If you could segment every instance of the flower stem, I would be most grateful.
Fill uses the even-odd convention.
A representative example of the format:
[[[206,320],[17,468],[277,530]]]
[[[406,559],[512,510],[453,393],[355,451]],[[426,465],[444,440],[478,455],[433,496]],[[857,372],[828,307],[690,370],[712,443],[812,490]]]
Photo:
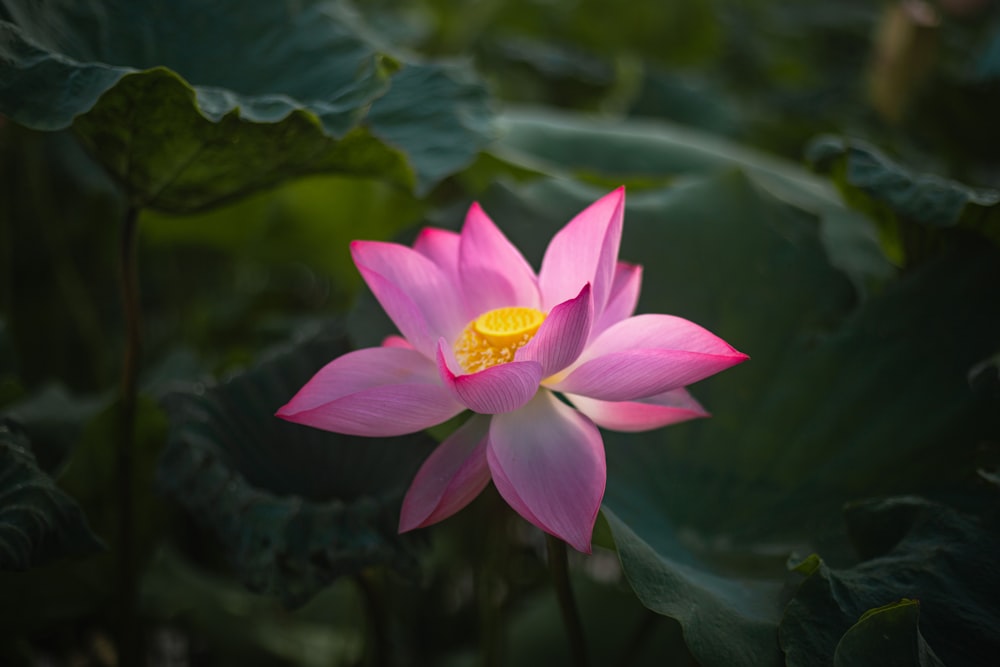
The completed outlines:
[[[354,580],[361,594],[367,622],[364,664],[370,667],[384,667],[389,664],[389,652],[386,607],[382,594],[377,584],[371,580],[369,573],[359,572],[354,576]]]
[[[119,434],[116,456],[117,463],[118,516],[119,520],[117,566],[118,579],[117,596],[119,665],[139,665],[144,663],[141,633],[137,611],[138,578],[134,529],[134,458],[138,372],[141,347],[140,316],[137,258],[137,234],[138,208],[131,206],[126,211],[122,227],[120,251],[121,293],[125,325],[125,344],[121,386]]]
[[[502,585],[503,567],[510,559],[510,543],[506,529],[510,514],[507,506],[496,492],[483,494],[482,501],[485,519],[482,523],[484,531],[476,542],[479,549],[477,554],[482,566],[474,569],[480,626],[480,641],[483,667],[501,667],[504,663],[503,659],[505,614],[498,590]]]
[[[548,562],[570,647],[572,662],[576,667],[586,667],[588,663],[586,647],[580,618],[569,579],[567,550],[565,542],[546,533],[546,539]]]

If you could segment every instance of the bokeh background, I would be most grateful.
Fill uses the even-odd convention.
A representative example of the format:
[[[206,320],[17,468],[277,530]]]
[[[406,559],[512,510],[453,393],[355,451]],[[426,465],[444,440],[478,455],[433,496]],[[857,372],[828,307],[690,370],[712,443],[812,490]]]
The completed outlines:
[[[751,362],[691,388],[714,417],[645,434],[605,433],[610,478],[592,556],[574,555],[570,564],[594,665],[984,665],[1000,652],[1000,531],[1000,7],[988,0],[688,0],[611,3],[588,0],[368,1],[0,0],[0,607],[0,663],[7,665],[569,665],[569,653],[546,570],[543,537],[511,512],[491,487],[459,516],[402,538],[395,530],[402,493],[425,456],[458,422],[409,437],[380,440],[336,436],[280,422],[271,415],[325,362],[353,348],[378,344],[392,329],[350,262],[347,243],[354,238],[409,241],[424,224],[456,229],[476,199],[536,267],[549,237],[588,203],[622,183],[629,193],[621,258],[645,266],[640,312],[674,313],[702,324],[752,356]],[[137,266],[138,310],[121,295],[131,266]],[[130,364],[139,371],[134,393],[121,381]]]

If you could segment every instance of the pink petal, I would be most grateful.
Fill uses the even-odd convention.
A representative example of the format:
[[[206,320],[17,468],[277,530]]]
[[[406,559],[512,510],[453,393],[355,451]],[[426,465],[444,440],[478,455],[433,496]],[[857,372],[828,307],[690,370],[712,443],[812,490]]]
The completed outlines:
[[[527,403],[537,392],[542,375],[542,365],[535,361],[514,361],[490,367],[472,374],[456,374],[451,368],[457,365],[443,337],[439,342],[437,354],[437,364],[440,377],[456,399],[474,412],[486,414],[506,413],[517,410]]]
[[[389,335],[383,340],[382,345],[384,347],[391,347],[409,349],[415,349],[410,343],[400,336],[396,335]]]
[[[486,459],[486,444],[490,418],[482,415],[473,415],[469,420],[439,445],[421,467],[410,486],[402,505],[399,527],[400,533],[436,523],[452,515],[467,505],[483,490],[490,480],[490,474]]]
[[[680,388],[634,402],[611,402],[598,400],[573,394],[565,394],[567,398],[585,415],[601,427],[606,429],[627,432],[634,432],[650,430],[692,419],[710,416],[686,389]]]
[[[435,263],[446,275],[453,284],[459,284],[458,262],[460,238],[459,234],[448,230],[428,227],[421,230],[412,248]]]
[[[701,327],[682,318],[667,315],[647,314],[629,318],[610,327],[594,339],[571,369],[559,380],[546,385],[553,389],[607,401],[630,401],[660,394],[692,383],[746,360],[748,356],[735,350],[724,341]]]
[[[599,431],[591,421],[547,391],[542,391],[518,412],[494,416],[490,426],[487,459],[497,489],[509,504],[527,520],[547,532],[562,539],[579,551],[590,553],[592,531],[604,492],[606,480],[606,467],[603,443]]]
[[[642,266],[619,261],[616,266],[614,277],[606,306],[599,320],[592,329],[591,335],[595,336],[612,325],[631,316],[634,312],[638,301],[642,278]]]
[[[429,358],[433,358],[437,339],[442,336],[452,340],[466,324],[467,319],[460,293],[444,272],[432,261],[412,249],[398,244],[368,241],[355,241],[350,245],[354,261],[366,282],[386,312],[406,339]]]
[[[585,283],[592,284],[596,316],[598,320],[605,307],[612,284],[622,232],[625,193],[623,186],[596,201],[579,214],[553,237],[544,256],[539,276],[544,311],[573,298]]]
[[[358,350],[339,357],[325,366],[284,406],[276,413],[279,418],[321,429],[345,434],[378,437],[399,435],[419,431],[449,419],[465,409],[441,383],[433,363],[419,352],[403,348],[381,347]]]
[[[531,341],[517,352],[515,359],[519,361],[538,361],[542,366],[542,378],[547,377],[567,367],[577,359],[583,350],[589,337],[593,313],[593,304],[590,285],[586,284],[576,297],[553,308]]]
[[[537,281],[534,271],[518,250],[494,224],[477,203],[473,203],[468,212],[461,234],[459,257],[459,273],[469,307],[477,315],[497,308],[515,306],[538,308],[540,303]]]

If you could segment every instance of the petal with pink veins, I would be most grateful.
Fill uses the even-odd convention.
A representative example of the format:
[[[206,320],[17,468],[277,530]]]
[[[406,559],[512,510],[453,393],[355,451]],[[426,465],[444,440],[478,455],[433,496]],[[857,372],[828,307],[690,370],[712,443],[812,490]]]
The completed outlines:
[[[538,361],[542,366],[542,378],[547,377],[567,367],[577,359],[585,347],[589,337],[593,314],[593,302],[590,286],[588,283],[575,298],[558,305],[552,309],[531,341],[516,352],[515,361]]]
[[[477,203],[473,203],[468,212],[462,229],[459,256],[459,274],[469,308],[477,315],[497,308],[515,306],[538,308],[540,303],[537,279],[532,268],[517,249],[496,226]]]
[[[359,271],[381,305],[406,339],[429,358],[433,358],[437,339],[442,336],[452,339],[462,330],[468,320],[459,290],[434,262],[412,249],[398,244],[372,241],[354,241],[351,245],[352,256]]]
[[[592,337],[596,336],[610,326],[631,316],[637,305],[640,292],[643,271],[641,266],[619,261],[616,267],[608,300],[600,319],[593,327],[591,333]]]
[[[590,283],[593,290],[596,318],[600,320],[612,286],[622,232],[625,195],[624,187],[620,187],[592,204],[580,213],[556,234],[550,242],[544,256],[539,274],[539,280],[544,310],[550,309],[556,305],[573,298],[584,284]]]
[[[483,490],[490,480],[490,473],[486,458],[486,446],[490,417],[483,415],[473,415],[469,420],[439,445],[423,464],[414,479],[403,501],[398,532],[404,532],[436,523],[454,514],[466,506]]]
[[[494,416],[491,422],[487,450],[487,460],[497,489],[509,504],[527,520],[547,532],[562,539],[581,552],[590,553],[592,532],[606,484],[606,465],[603,443],[597,427],[587,418],[546,391],[540,391],[533,400],[517,412]]]
[[[443,337],[438,343],[437,364],[440,378],[455,398],[467,407],[477,413],[490,414],[506,413],[517,410],[526,404],[537,393],[542,374],[542,365],[535,361],[513,361],[497,365],[469,374],[459,374],[452,370],[457,364]]]
[[[625,432],[636,432],[650,430],[693,419],[708,417],[709,413],[694,399],[686,389],[681,388],[632,402],[627,401],[619,402],[603,401],[573,394],[565,395],[577,408],[581,412],[603,429]]]
[[[596,337],[573,366],[554,381],[545,384],[552,389],[607,401],[631,401],[663,393],[695,382],[748,359],[747,355],[737,351],[720,338],[701,327],[682,318],[666,315],[646,314],[629,318],[613,325]]]
[[[339,433],[376,437],[394,436],[419,431],[447,420],[465,409],[441,383],[435,365],[417,350],[393,347],[359,349],[335,359],[319,371],[276,415],[285,420]]]

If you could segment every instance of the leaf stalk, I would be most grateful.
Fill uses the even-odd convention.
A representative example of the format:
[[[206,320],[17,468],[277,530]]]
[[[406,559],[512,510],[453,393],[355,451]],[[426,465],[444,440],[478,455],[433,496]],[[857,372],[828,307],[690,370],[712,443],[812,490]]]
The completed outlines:
[[[581,621],[569,578],[567,549],[564,541],[546,533],[546,540],[548,563],[567,636],[573,665],[577,667],[587,667],[588,663],[586,646]]]

